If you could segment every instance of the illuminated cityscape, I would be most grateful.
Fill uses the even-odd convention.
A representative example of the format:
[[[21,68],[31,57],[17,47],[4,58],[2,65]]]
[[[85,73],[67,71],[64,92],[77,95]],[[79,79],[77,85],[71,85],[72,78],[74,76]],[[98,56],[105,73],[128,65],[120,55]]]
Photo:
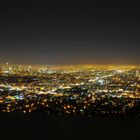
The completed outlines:
[[[7,63],[0,66],[0,112],[11,113],[11,112],[20,113],[36,113],[41,112],[49,115],[50,114],[60,115],[77,116],[96,117],[101,118],[108,117],[106,118],[132,117],[137,118],[140,114],[137,110],[138,107],[140,107],[140,73],[139,75],[140,67],[138,66],[102,66],[86,65],[64,66],[38,66],[16,65],[11,65]]]
[[[11,0],[9,1],[3,0],[0,4],[0,140],[23,140],[50,140],[63,140],[83,140],[103,140],[107,139],[128,140],[140,140],[139,130],[140,126],[139,119],[140,121],[140,6],[139,1],[103,1],[95,0],[91,1],[43,0],[30,0],[26,1],[22,0],[15,1]]]

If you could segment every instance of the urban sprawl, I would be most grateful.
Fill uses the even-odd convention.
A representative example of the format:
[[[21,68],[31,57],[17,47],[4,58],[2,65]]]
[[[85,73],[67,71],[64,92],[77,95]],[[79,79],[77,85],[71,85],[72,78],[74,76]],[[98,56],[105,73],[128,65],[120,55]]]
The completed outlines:
[[[130,117],[139,118],[140,116],[140,73],[139,75],[140,67],[138,66],[100,66],[88,65],[66,66],[38,66],[16,65],[12,65],[8,64],[0,65],[0,112],[11,113],[9,112],[22,113],[26,113],[41,112],[47,114],[63,115],[76,116],[82,116],[102,118],[106,117],[111,118]]]

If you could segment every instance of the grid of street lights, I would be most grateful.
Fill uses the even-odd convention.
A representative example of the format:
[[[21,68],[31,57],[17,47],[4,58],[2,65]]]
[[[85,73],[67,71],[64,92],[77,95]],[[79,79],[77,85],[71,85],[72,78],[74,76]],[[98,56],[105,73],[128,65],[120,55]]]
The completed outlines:
[[[0,65],[0,112],[8,113],[13,112],[26,113],[39,112],[47,114],[63,115],[78,116],[101,117],[139,117],[140,111],[137,111],[140,104],[140,73],[139,75],[140,67],[138,66],[113,66],[87,65],[65,66],[43,66],[35,65],[37,66],[19,65],[10,65],[8,62],[4,65]]]

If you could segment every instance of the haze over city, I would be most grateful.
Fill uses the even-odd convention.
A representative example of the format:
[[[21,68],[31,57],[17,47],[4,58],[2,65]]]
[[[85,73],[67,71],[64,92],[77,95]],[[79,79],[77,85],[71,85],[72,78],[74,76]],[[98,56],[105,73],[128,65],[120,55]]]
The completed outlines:
[[[105,3],[96,2],[90,3],[86,2],[76,3],[61,1],[63,2],[58,1],[54,3],[53,2],[43,1],[39,2],[35,0],[27,3],[25,2],[8,2],[10,3],[3,2],[1,6],[1,12],[0,14],[1,18],[0,29],[1,27],[0,38],[0,63],[4,63],[8,62],[14,64],[47,64],[51,65],[60,64],[140,64],[140,54],[139,56],[140,49],[139,44],[140,46],[139,35],[140,29],[139,22],[140,24],[139,15],[139,5],[128,2],[124,4],[111,3],[103,2]]]

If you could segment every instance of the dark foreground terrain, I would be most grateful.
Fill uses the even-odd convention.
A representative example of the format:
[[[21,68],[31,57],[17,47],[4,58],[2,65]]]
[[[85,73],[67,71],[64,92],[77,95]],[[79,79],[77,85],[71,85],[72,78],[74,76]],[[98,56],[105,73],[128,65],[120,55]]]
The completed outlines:
[[[7,114],[1,113],[0,116],[0,139],[6,140],[17,139],[24,139],[24,140],[28,139],[33,140],[54,139],[66,139],[64,140],[71,139],[103,139],[139,139],[139,131],[140,121],[135,119],[99,119],[93,118],[77,117],[59,116],[42,114],[42,113],[20,114],[15,114],[11,113]]]

